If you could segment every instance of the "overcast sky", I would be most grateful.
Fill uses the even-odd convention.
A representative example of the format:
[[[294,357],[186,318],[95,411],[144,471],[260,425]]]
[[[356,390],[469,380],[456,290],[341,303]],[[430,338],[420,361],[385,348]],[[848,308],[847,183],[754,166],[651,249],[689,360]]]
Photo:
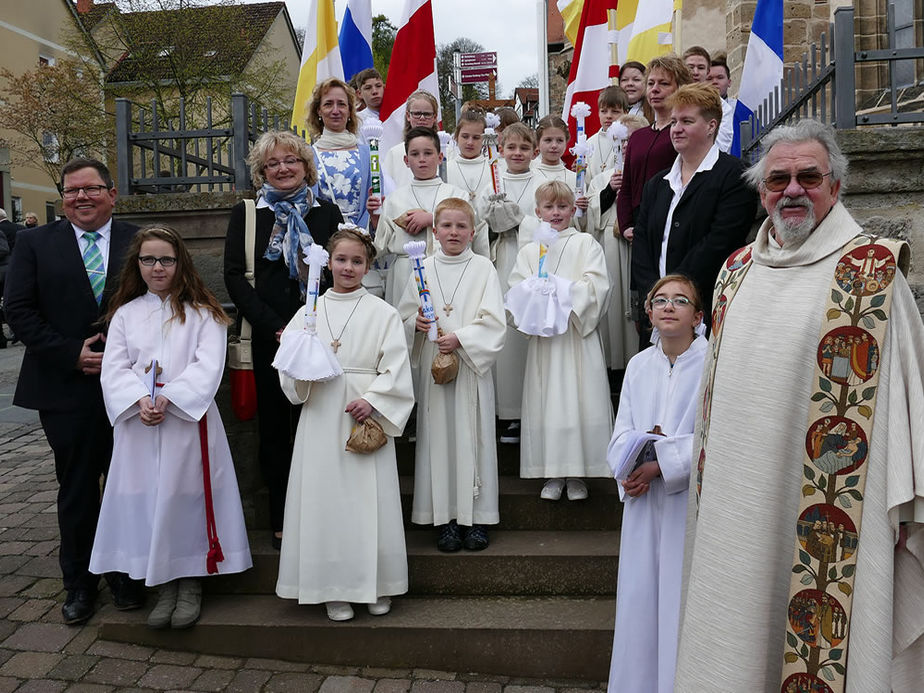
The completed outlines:
[[[537,42],[538,1],[534,0],[432,0],[436,45],[447,44],[460,37],[466,37],[483,45],[487,51],[496,51],[498,55],[499,79],[504,93],[512,93],[514,87],[524,78],[538,71]],[[385,14],[397,27],[405,0],[372,0],[372,15]],[[285,0],[295,28],[306,26],[309,0]],[[339,22],[346,8],[346,0],[335,0],[335,9]]]

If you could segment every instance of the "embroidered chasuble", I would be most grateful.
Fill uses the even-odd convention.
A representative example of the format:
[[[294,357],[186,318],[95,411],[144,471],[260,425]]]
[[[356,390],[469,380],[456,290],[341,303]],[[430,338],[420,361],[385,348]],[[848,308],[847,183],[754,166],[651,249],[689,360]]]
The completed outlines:
[[[869,260],[845,254],[845,246],[863,231],[838,203],[802,245],[779,248],[768,243],[769,222],[764,223],[752,248],[752,260],[731,301],[715,300],[721,342],[709,400],[708,434],[700,478],[694,458],[688,509],[684,600],[675,691],[777,691],[810,684],[806,668],[813,671],[810,690],[844,690],[850,693],[919,689],[924,659],[924,543],[919,524],[924,516],[924,332],[917,307],[904,276],[893,268],[890,313],[822,333],[822,324],[831,320],[832,300],[850,313],[856,304],[848,291],[860,291],[846,277],[863,275],[880,284],[886,275],[873,265],[881,259],[877,250]],[[810,422],[809,410],[823,401],[826,383],[834,390],[842,381],[859,392],[843,406]],[[899,521],[910,521],[908,547],[895,550]],[[866,469],[862,494],[845,480],[861,465]],[[881,318],[888,321],[882,341],[862,338]],[[812,593],[820,577],[812,575],[821,562],[827,592]],[[838,482],[837,498],[828,504],[827,478]],[[863,383],[878,369],[876,392],[864,391]],[[855,523],[848,511],[862,502],[862,523]],[[725,266],[730,269],[747,256],[736,252]],[[791,595],[793,577],[806,589]],[[856,565],[844,581],[843,561]],[[861,403],[875,395],[875,411]],[[849,650],[838,647],[847,637],[849,620]],[[700,421],[694,439],[698,443],[703,426]],[[840,604],[851,602],[849,617]],[[803,673],[791,673],[800,661]],[[870,432],[861,431],[871,417]]]

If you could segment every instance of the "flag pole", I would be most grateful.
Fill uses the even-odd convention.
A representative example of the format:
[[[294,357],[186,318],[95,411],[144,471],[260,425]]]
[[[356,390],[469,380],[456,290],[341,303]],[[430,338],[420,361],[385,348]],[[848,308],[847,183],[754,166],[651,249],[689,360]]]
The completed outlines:
[[[548,56],[548,40],[547,19],[548,5],[547,0],[538,0],[536,6],[538,15],[537,20],[538,76],[539,98],[537,119],[549,114],[549,89]]]

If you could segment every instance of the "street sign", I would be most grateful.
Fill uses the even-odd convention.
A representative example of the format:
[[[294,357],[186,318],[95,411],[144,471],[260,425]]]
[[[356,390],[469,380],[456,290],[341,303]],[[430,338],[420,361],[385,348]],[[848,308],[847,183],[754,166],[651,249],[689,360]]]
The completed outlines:
[[[464,53],[460,54],[460,67],[464,70],[468,68],[489,68],[497,66],[497,52],[482,52],[480,53]]]
[[[462,69],[460,84],[475,84],[497,79],[497,68],[478,68],[476,69]]]

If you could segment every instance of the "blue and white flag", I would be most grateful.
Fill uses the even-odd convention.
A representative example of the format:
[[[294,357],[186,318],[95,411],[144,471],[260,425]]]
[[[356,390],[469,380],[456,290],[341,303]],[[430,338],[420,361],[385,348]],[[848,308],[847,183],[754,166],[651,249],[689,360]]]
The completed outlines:
[[[736,156],[741,155],[740,123],[751,116],[780,83],[783,76],[783,0],[758,0],[746,51],[736,109],[734,115],[734,136],[731,153]]]
[[[344,77],[347,82],[359,72],[374,66],[371,46],[372,38],[372,21],[371,0],[349,0],[341,24],[339,41]]]

